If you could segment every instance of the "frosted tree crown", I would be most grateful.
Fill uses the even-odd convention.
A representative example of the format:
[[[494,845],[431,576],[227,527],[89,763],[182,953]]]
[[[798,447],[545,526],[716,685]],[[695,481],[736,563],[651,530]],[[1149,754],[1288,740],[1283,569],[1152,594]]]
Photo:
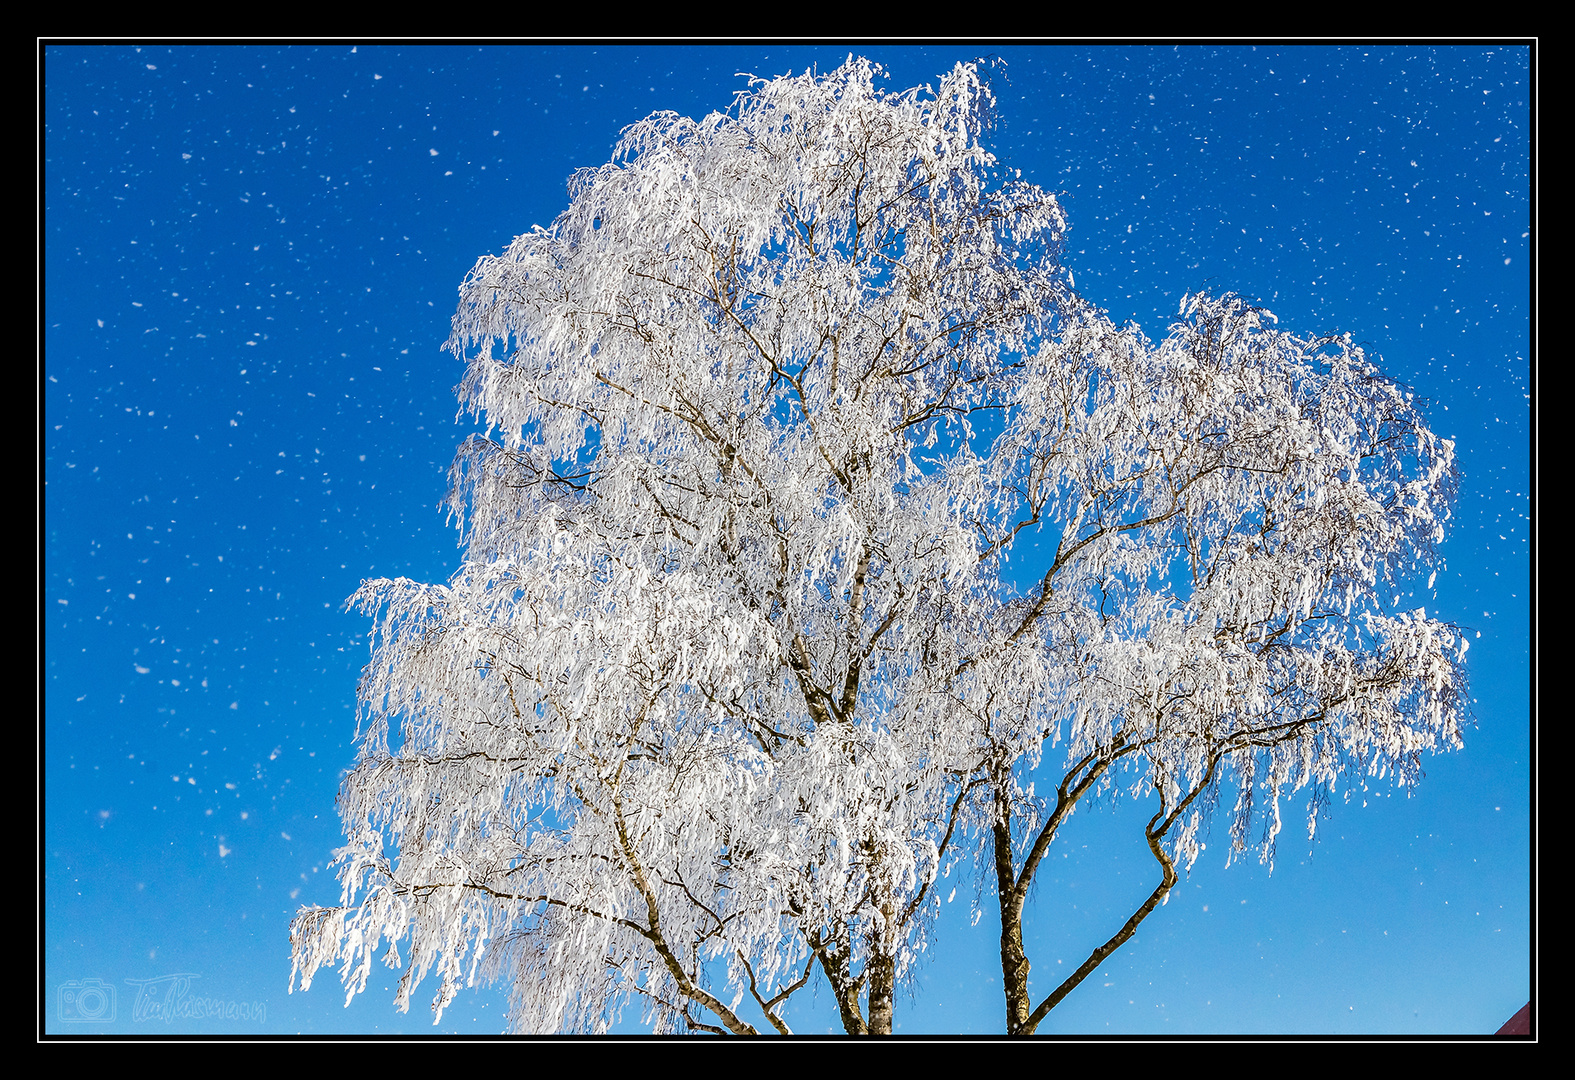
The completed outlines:
[[[936,87],[886,93],[879,66],[853,58],[836,72],[753,80],[728,111],[697,120],[659,112],[626,129],[609,164],[575,174],[564,214],[478,262],[464,281],[448,347],[466,366],[458,397],[489,432],[460,447],[448,504],[462,526],[466,560],[447,585],[371,580],[354,597],[377,627],[360,690],[362,755],[340,792],[342,907],[302,909],[291,938],[303,988],[322,964],[337,964],[350,994],[365,986],[374,952],[403,972],[398,1003],[435,968],[438,1013],[469,978],[506,976],[523,1029],[604,1029],[631,996],[668,1027],[733,1026],[746,989],[779,1028],[778,1005],[818,964],[843,1001],[899,980],[927,944],[938,880],[1010,810],[1014,829],[1035,829],[1061,767],[1105,761],[1104,785],[1161,801],[1152,829],[1185,868],[1201,852],[1202,791],[1234,790],[1232,849],[1271,852],[1284,794],[1310,789],[1309,827],[1343,776],[1415,778],[1421,751],[1460,742],[1464,642],[1452,626],[1382,605],[1378,587],[1432,559],[1452,491],[1453,450],[1347,337],[1296,338],[1239,297],[1188,296],[1159,344],[1080,301],[1059,259],[1066,223],[1056,199],[1001,167],[982,144],[995,103],[974,65],[958,65]]]

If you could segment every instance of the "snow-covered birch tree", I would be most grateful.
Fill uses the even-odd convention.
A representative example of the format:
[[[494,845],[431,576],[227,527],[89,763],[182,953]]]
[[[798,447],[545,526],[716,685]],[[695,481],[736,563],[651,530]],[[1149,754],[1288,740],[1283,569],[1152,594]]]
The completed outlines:
[[[438,1014],[471,979],[504,979],[520,1030],[605,1030],[632,1001],[663,1030],[787,1032],[791,995],[823,977],[849,1033],[890,1033],[894,991],[930,941],[940,877],[974,855],[996,872],[1008,1031],[1027,1032],[1155,907],[1200,850],[1201,813],[1230,789],[1233,846],[1270,852],[1286,796],[1306,790],[1309,823],[1347,776],[1414,780],[1421,751],[1459,743],[1464,644],[1451,626],[1381,606],[1381,584],[1425,569],[1448,513],[1453,447],[1431,435],[1409,397],[1345,338],[1298,339],[1237,298],[1189,297],[1171,334],[1157,345],[1078,300],[1058,257],[1065,221],[1055,197],[1019,180],[983,147],[994,102],[974,65],[960,65],[931,88],[884,92],[878,66],[854,59],[833,73],[752,81],[729,110],[698,121],[660,112],[625,130],[611,163],[575,176],[568,211],[477,264],[462,286],[449,347],[467,366],[459,397],[488,432],[462,445],[451,474],[450,510],[462,527],[465,562],[446,585],[373,580],[353,597],[376,625],[360,693],[361,757],[342,787],[341,907],[302,909],[292,929],[294,975],[304,989],[326,964],[354,995],[377,960],[400,969],[399,1006],[433,973]],[[1043,1003],[1029,1000],[1021,926],[1033,873],[1081,796],[1110,786],[1157,803],[1146,833],[1161,879],[1144,906]],[[1030,535],[1051,551],[1029,581],[1013,580],[1006,559]]]

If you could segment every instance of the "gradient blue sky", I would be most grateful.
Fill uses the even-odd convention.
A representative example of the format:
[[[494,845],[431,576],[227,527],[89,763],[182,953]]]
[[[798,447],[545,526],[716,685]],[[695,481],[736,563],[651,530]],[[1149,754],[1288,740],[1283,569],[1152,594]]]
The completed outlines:
[[[1294,332],[1350,331],[1426,401],[1434,429],[1455,439],[1464,478],[1437,585],[1400,598],[1467,627],[1477,722],[1463,751],[1433,759],[1411,798],[1377,785],[1334,807],[1313,843],[1288,826],[1273,873],[1251,861],[1227,868],[1219,841],[1132,940],[1049,1017],[1043,1033],[1491,1033],[1533,994],[1532,715],[1530,666],[1533,70],[1527,45],[833,46],[78,45],[44,44],[43,569],[42,1023],[54,1034],[500,1032],[504,996],[481,986],[462,995],[433,1029],[428,984],[402,1016],[383,968],[348,1009],[333,973],[290,995],[288,921],[302,903],[335,903],[336,784],[354,756],[354,701],[368,623],[342,606],[363,577],[448,578],[460,555],[439,508],[452,451],[469,428],[454,421],[459,364],[441,350],[459,283],[477,258],[565,209],[568,175],[606,160],[620,128],[659,108],[696,116],[728,106],[743,77],[835,68],[853,50],[887,66],[892,90],[932,81],[958,61],[995,55],[999,159],[1063,198],[1072,224],[1067,258],[1085,297],[1160,336],[1185,291],[1234,290],[1266,305]],[[1080,811],[1063,834],[1066,856],[1042,872],[1026,931],[1039,994],[1117,928],[1157,879],[1139,830],[1149,811],[1128,804]],[[995,917],[968,920],[977,877],[964,871],[934,952],[896,1012],[900,1033],[1002,1030]],[[837,1026],[830,994],[802,992],[788,1015],[801,1032]]]

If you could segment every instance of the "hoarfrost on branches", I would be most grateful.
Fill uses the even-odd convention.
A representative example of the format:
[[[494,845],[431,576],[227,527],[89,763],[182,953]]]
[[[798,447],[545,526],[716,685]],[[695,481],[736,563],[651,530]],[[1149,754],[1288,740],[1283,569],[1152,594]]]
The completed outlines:
[[[1307,827],[1346,776],[1416,780],[1420,753],[1461,742],[1464,638],[1422,611],[1384,613],[1377,590],[1434,558],[1455,476],[1452,450],[1348,337],[1298,338],[1237,297],[1190,296],[1158,344],[1080,301],[1058,259],[1066,222],[1055,198],[1000,168],[981,142],[995,103],[974,65],[958,65],[937,87],[885,93],[878,66],[853,58],[834,73],[752,81],[730,110],[698,121],[660,112],[626,130],[610,163],[575,175],[567,212],[478,263],[463,284],[448,348],[467,365],[459,398],[487,427],[455,459],[449,507],[461,526],[466,560],[447,585],[371,580],[352,598],[376,623],[361,690],[361,758],[342,786],[341,908],[303,908],[292,929],[294,983],[335,965],[350,995],[364,988],[374,958],[402,971],[397,1004],[434,973],[438,1015],[465,983],[504,978],[520,1030],[607,1030],[630,1000],[663,1030],[788,1031],[786,1003],[819,970],[850,1033],[890,1032],[894,990],[929,942],[940,876],[971,855],[996,875],[1007,1030],[1026,1034],[1155,908],[1199,853],[1202,812],[1228,790],[1232,850],[1271,857],[1285,796],[1308,790]],[[1021,917],[1034,872],[1080,797],[1100,789],[1155,800],[1146,835],[1162,880],[1142,907],[1042,1002],[1029,999]],[[1029,535],[1047,550],[1026,587],[1013,585],[1006,558]]]

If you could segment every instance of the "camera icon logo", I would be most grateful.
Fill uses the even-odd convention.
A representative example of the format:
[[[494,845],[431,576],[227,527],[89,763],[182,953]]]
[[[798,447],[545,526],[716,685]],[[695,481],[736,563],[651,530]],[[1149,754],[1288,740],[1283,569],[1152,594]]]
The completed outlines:
[[[58,1012],[61,1022],[110,1022],[116,1019],[117,1000],[115,987],[96,978],[64,982],[57,989]]]

